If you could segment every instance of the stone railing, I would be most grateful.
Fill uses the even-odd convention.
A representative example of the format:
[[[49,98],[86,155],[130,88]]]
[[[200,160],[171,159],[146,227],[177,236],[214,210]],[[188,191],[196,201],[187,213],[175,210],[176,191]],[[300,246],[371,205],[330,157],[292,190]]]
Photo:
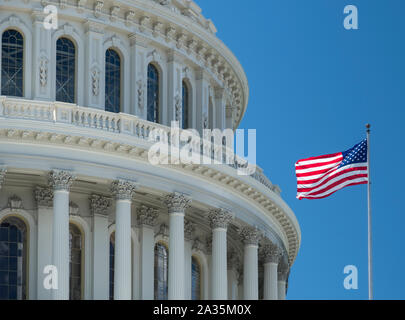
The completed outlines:
[[[183,130],[174,131],[169,127],[144,120],[132,115],[121,113],[118,114],[92,108],[81,107],[71,104],[56,102],[46,102],[3,97],[0,98],[0,118],[35,120],[44,122],[68,124],[78,127],[87,128],[120,134],[125,134],[154,143],[159,141],[162,142],[167,139],[168,144],[180,148],[186,144],[186,142],[180,143],[176,138]],[[239,157],[229,148],[221,144],[211,144],[211,141],[205,140],[198,137],[196,140],[192,138],[189,144],[194,152],[208,159],[216,160],[215,164],[225,164],[225,154],[232,158],[232,162],[227,165],[237,170],[243,168],[246,161]],[[272,184],[270,180],[265,176],[262,170],[259,166],[254,166],[254,173],[250,176],[269,189],[280,195],[281,191],[279,187]],[[195,134],[190,133],[195,138]]]

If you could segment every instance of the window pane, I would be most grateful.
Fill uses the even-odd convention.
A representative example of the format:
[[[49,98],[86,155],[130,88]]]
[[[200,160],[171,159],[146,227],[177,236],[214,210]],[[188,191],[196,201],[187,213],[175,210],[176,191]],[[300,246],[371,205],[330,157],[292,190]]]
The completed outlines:
[[[82,234],[79,228],[73,224],[69,224],[69,233],[70,261],[70,289],[69,293],[70,297],[70,300],[81,300],[82,285],[81,287],[82,279],[82,268],[81,257],[83,248],[82,247]]]
[[[0,242],[0,299],[16,299],[21,300],[26,299],[26,292],[27,248],[26,241],[27,229],[25,223],[17,217],[8,217],[0,225],[0,232],[4,240]]]
[[[192,257],[192,300],[201,300],[201,269],[200,265],[198,261],[195,257]]]
[[[105,110],[112,112],[119,113],[121,108],[120,107],[121,93],[120,95],[121,81],[121,63],[120,58],[117,52],[111,49],[107,49],[105,57]]]
[[[189,95],[189,90],[187,85],[183,80],[182,89],[182,128],[184,129],[188,129],[189,127],[189,100],[190,102]]]
[[[153,64],[149,64],[148,68],[148,72],[147,95],[147,120],[149,121],[159,123],[159,73],[157,69]]]
[[[74,103],[75,101],[75,70],[76,50],[73,42],[66,38],[58,38],[56,45],[56,100],[61,102]]]
[[[155,271],[154,269],[155,277],[155,289],[154,287],[155,295],[155,300],[168,300],[168,252],[166,247],[163,244],[159,243],[155,247]]]
[[[115,245],[115,235],[116,234],[112,233],[110,239],[110,277],[109,282],[110,290],[110,300],[113,300],[114,298],[114,265]]]
[[[19,97],[23,97],[23,72],[24,62],[23,58],[24,44],[23,36],[17,30],[6,30],[2,36],[1,65],[1,95],[15,96]]]

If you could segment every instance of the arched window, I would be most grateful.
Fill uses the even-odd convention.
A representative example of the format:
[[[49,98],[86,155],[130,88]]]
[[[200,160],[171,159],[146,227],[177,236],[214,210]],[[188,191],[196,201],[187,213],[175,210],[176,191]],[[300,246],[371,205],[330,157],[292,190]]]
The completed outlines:
[[[66,38],[62,37],[57,40],[56,45],[56,100],[61,102],[74,103],[75,101],[75,83],[76,75],[75,77],[76,69],[76,49],[72,41]]]
[[[16,217],[9,217],[1,222],[0,227],[0,300],[23,300],[27,299],[27,289],[26,285],[27,277],[26,273],[27,269],[27,226],[22,220]]]
[[[74,224],[70,223],[69,228],[69,232],[70,264],[70,288],[69,292],[70,296],[70,300],[80,300],[82,297],[82,255],[84,239],[81,230]]]
[[[168,300],[168,250],[166,246],[160,242],[155,245],[154,272],[154,292],[155,300]]]
[[[189,127],[189,123],[190,105],[190,94],[188,86],[186,82],[184,80],[182,83],[182,128],[184,129],[188,129]]]
[[[192,300],[201,300],[201,266],[198,260],[198,259],[193,256],[192,259],[192,277],[191,281],[192,285]]]
[[[24,62],[24,40],[22,34],[15,30],[9,29],[4,32],[2,36],[1,61],[1,95],[21,97],[23,96],[23,84]]]
[[[114,300],[114,266],[115,260],[114,262],[115,254],[115,233],[112,233],[110,237],[110,247],[109,258],[110,256],[109,263],[109,298],[110,300]]]
[[[118,113],[121,111],[121,60],[119,55],[116,51],[112,49],[107,49],[105,56],[105,110],[108,111]]]
[[[148,64],[148,71],[147,94],[147,120],[149,121],[159,123],[159,73],[157,69],[153,64]]]

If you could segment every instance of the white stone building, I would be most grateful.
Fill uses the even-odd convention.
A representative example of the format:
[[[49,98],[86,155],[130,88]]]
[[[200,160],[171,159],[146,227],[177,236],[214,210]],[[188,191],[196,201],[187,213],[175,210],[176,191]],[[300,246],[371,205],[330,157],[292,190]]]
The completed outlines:
[[[148,160],[148,150],[158,139],[150,133],[159,128],[175,144],[169,124],[177,120],[183,129],[193,128],[200,133],[205,129],[236,129],[246,110],[249,92],[247,79],[241,65],[229,49],[217,38],[214,24],[203,16],[197,4],[189,0],[0,0],[0,70],[0,299],[284,299],[290,267],[296,258],[301,238],[299,226],[294,214],[280,196],[280,189],[271,183],[259,167],[249,176],[238,174],[238,165],[192,163],[188,164],[152,165]],[[223,143],[207,147],[201,142],[192,147],[210,158],[222,159]],[[58,273],[58,290],[44,288],[45,266],[56,266]],[[46,29],[44,23],[48,14],[43,11],[48,4],[57,7],[57,29]]]

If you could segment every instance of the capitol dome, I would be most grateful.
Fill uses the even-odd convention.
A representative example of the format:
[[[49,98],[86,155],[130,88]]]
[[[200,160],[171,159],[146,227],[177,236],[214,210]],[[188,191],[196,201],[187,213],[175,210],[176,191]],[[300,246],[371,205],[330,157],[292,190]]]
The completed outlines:
[[[0,299],[116,300],[192,300],[268,300],[285,299],[289,273],[300,247],[301,233],[295,215],[282,198],[280,188],[269,180],[258,165],[249,175],[239,173],[244,160],[234,155],[232,164],[224,161],[231,147],[225,136],[213,143],[203,133],[209,129],[224,132],[237,129],[246,111],[249,97],[249,86],[244,70],[234,55],[217,36],[214,23],[202,15],[202,9],[192,0],[32,0],[0,1],[0,272]],[[187,133],[204,137],[191,147],[204,157],[218,161],[213,164],[203,162],[154,164],[149,160],[151,146],[164,142],[179,148],[172,130],[173,122],[179,125],[177,134]],[[46,285],[57,271],[58,289]],[[173,148],[164,156],[173,159]],[[50,19],[55,12],[57,19]]]

